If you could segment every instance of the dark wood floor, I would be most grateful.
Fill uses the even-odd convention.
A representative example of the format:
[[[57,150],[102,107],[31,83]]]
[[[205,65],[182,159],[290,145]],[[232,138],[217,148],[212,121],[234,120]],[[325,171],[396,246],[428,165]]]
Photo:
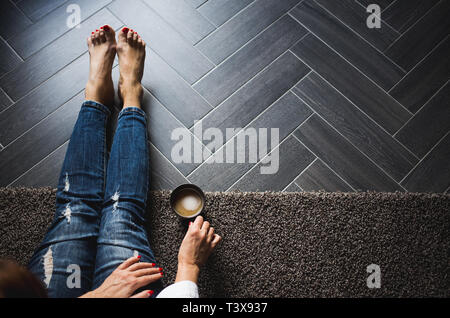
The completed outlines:
[[[5,0],[0,4],[0,186],[55,186],[72,130],[83,99],[89,60],[85,40],[92,30],[107,23],[117,30],[126,25],[138,31],[148,44],[146,67],[143,83],[145,88],[144,107],[149,116],[152,177],[152,189],[171,189],[181,183],[194,182],[206,190],[351,191],[400,191],[447,192],[450,185],[450,65],[450,0],[444,0],[314,0],[95,0]],[[174,163],[170,155],[175,142],[169,137],[174,128],[184,127],[193,131],[195,121],[201,120],[203,130],[214,126],[225,132],[226,128],[279,128],[281,144],[274,151],[279,151],[280,165],[276,175],[260,174],[261,163]],[[380,29],[368,29],[366,6],[374,1],[382,7],[382,24]],[[81,9],[81,26],[70,29],[66,26],[68,4],[78,4]],[[119,76],[117,62],[112,72],[116,83]],[[194,138],[195,142],[207,152],[207,147]],[[111,131],[116,127],[112,119]],[[235,142],[236,134],[228,142]]]

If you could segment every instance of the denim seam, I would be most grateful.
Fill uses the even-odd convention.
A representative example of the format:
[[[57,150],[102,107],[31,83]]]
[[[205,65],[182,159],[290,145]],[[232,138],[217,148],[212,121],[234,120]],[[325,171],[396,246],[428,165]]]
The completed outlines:
[[[94,101],[88,100],[89,101],[85,101],[82,106],[91,107],[99,110],[106,114],[108,116],[112,115],[111,114],[111,112],[108,107],[104,105]]]
[[[137,107],[128,107],[121,110],[118,117],[120,118],[121,117],[127,113],[135,113],[142,116],[146,119],[146,113],[141,109]]]
[[[102,190],[103,188],[103,202],[106,192],[106,183],[107,169],[108,163],[106,158],[107,148],[107,143],[106,139],[107,131],[107,119],[105,119],[104,127],[103,132],[103,147],[102,151],[103,177]],[[98,214],[100,218],[101,214],[101,209]],[[104,208],[102,207],[102,205],[100,209]]]
[[[146,196],[144,201],[145,209],[146,211],[147,209],[147,202],[149,193],[150,181],[150,166],[151,165],[147,164],[147,175]],[[147,128],[145,133],[146,135],[145,141],[146,155],[149,160],[150,157],[150,151],[148,142],[149,142],[148,130]],[[144,215],[146,214],[144,211]],[[148,160],[147,161],[148,163]]]

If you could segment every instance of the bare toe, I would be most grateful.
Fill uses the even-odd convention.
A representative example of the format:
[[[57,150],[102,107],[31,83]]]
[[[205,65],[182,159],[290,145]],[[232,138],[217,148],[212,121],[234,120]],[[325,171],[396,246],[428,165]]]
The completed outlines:
[[[101,43],[105,43],[106,41],[106,37],[104,32],[102,31],[100,31],[99,34],[99,40]]]
[[[108,105],[112,104],[114,97],[114,89],[111,74],[112,67],[116,51],[116,43],[114,35],[114,31],[112,28],[103,26],[91,33],[91,34],[87,41],[90,55],[90,66],[89,79],[85,91],[87,100],[92,100]]]
[[[122,29],[127,32],[122,32],[119,36],[119,41],[117,47],[117,51],[119,59],[120,72],[119,87],[119,94],[123,99],[124,103],[124,107],[131,106],[139,106],[143,91],[141,83],[144,69],[145,52],[144,43],[138,33],[131,29]]]
[[[127,34],[127,41],[131,46],[133,43],[133,36],[134,32],[133,30],[129,30],[129,32]]]
[[[127,40],[127,35],[129,31],[129,29],[125,27],[119,32],[118,39],[119,39],[119,43],[122,42],[126,42]]]
[[[101,42],[100,37],[99,30],[96,30],[94,34],[94,41],[93,41],[95,45],[99,45]]]
[[[111,40],[111,41],[115,39],[115,33],[113,29],[108,25],[104,25],[103,28],[105,35],[105,36],[107,40]]]

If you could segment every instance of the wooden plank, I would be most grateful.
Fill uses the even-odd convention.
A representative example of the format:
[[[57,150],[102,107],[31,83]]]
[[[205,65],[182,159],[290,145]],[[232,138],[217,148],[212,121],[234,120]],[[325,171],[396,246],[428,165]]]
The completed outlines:
[[[240,89],[226,101],[208,114],[201,122],[203,130],[213,127],[220,129],[225,137],[227,128],[233,128],[244,127],[254,119],[254,118],[268,107],[299,81],[303,77],[308,73],[309,69],[290,52],[287,52]],[[228,136],[228,140],[232,136]]]
[[[0,36],[6,39],[11,38],[33,24],[14,4],[9,1],[0,1]]]
[[[185,175],[187,175],[201,163],[194,163],[194,154],[193,150],[195,146],[203,151],[204,147],[197,139],[193,138],[192,133],[152,96],[146,91],[143,98],[142,109],[148,114],[148,131],[149,141],[158,148],[165,157]],[[191,150],[190,162],[186,163],[178,163],[173,160],[171,153],[173,148],[178,142],[178,140],[172,140],[172,133],[177,129],[183,129],[191,138],[192,145]]]
[[[384,10],[394,2],[397,0],[379,0],[375,1],[371,0],[357,0],[359,3],[365,7],[369,6],[369,5],[374,3],[380,6],[381,10]]]
[[[331,47],[349,62],[383,88],[387,90],[394,86],[406,73],[400,68],[356,34],[348,28],[341,22],[312,0],[305,0],[291,11],[291,15],[311,32]]]
[[[185,0],[188,4],[195,8],[198,8],[199,7],[208,1],[209,0]]]
[[[435,5],[440,1],[438,0],[430,0],[426,1],[418,0],[397,0],[388,8],[382,13],[382,19],[397,30],[402,33],[405,31],[424,15]]]
[[[194,8],[184,1],[149,0],[142,0],[164,19],[183,36],[193,44],[197,43],[217,28],[205,18]]]
[[[284,192],[301,192],[303,191],[297,184],[293,183],[292,184],[288,186],[285,190],[282,191]]]
[[[316,115],[313,115],[301,126],[293,133],[297,138],[317,156],[340,176],[341,176],[356,190],[361,190],[388,191],[386,192],[401,190],[403,189],[366,157],[355,147],[344,138],[330,126]]]
[[[353,189],[347,184],[334,172],[329,168],[319,159],[313,162],[295,181],[296,185],[305,191],[321,191],[334,192],[338,191],[345,192],[353,192]]]
[[[390,95],[399,101],[403,105],[408,108],[411,112],[415,112],[419,109],[447,82],[450,77],[450,68],[448,58],[450,55],[450,37],[447,37],[445,41],[441,42],[438,46],[390,91]]]
[[[12,48],[8,45],[6,41],[3,40],[3,38],[0,38],[0,77],[13,70],[19,66],[23,61]]]
[[[267,165],[259,163],[255,166],[241,179],[231,187],[231,190],[252,191],[281,191],[305,169],[315,158],[313,154],[299,142],[294,137],[290,136],[277,147],[279,152],[279,168],[277,172],[273,174],[262,174],[260,168]]]
[[[299,96],[330,124],[335,128],[355,146],[375,162],[391,176],[396,180],[399,181],[413,168],[418,161],[409,151],[390,135],[363,113],[354,105],[316,74],[312,73],[302,81],[292,90]]]
[[[423,108],[415,114],[413,118],[397,133],[395,137],[413,152],[421,158],[450,130],[450,109],[449,105],[450,97],[450,82],[447,82]]]
[[[89,65],[89,55],[86,53],[40,86],[29,94],[8,108],[0,114],[0,140],[5,146],[38,123],[47,116],[57,109],[71,98],[83,90],[87,81]]]
[[[84,92],[82,92],[49,116],[44,120],[23,135],[0,152],[0,174],[2,177],[0,180],[0,186],[7,186],[21,175],[26,172],[70,138],[84,98]]]
[[[17,5],[34,23],[55,9],[67,2],[69,0],[22,0],[18,1]]]
[[[11,45],[19,54],[22,58],[26,59],[70,30],[70,29],[67,25],[68,14],[65,6],[61,6],[47,15],[45,19],[42,19],[31,25],[8,41]],[[95,1],[87,0],[72,0],[70,4],[75,4],[80,7],[81,17],[81,23],[112,1],[110,0],[99,0]]]
[[[6,95],[4,91],[0,88],[0,112],[7,108],[8,107],[13,103],[10,98]]]
[[[309,34],[291,49],[301,59],[330,83],[364,112],[390,133],[395,133],[412,115],[383,90],[342,58],[313,35]]]
[[[172,114],[188,128],[192,127],[195,121],[200,119],[212,109],[212,107],[174,70],[157,54],[152,50],[147,47],[147,55],[145,63],[145,70],[142,82],[143,86],[147,88]]]
[[[402,184],[408,191],[415,192],[445,192],[450,185],[450,169],[448,169],[448,161],[450,157],[450,133],[447,133],[446,137],[441,140],[436,147],[432,149],[430,153],[419,163],[405,179]]]
[[[368,16],[368,14],[363,6],[362,6],[354,0],[341,0],[337,1],[321,0],[316,0],[316,2],[329,11],[341,21],[355,32],[381,51],[383,51],[389,47],[401,34],[388,25],[382,20],[382,24],[381,28],[377,28],[369,29],[365,22]]]
[[[209,0],[201,6],[198,10],[200,13],[206,17],[217,26],[221,25],[241,10],[254,1],[255,0]]]
[[[172,190],[182,184],[186,184],[190,182],[187,179],[159,152],[153,144],[149,144],[150,160],[150,173],[149,190]]]
[[[16,69],[0,79],[0,85],[8,94],[13,100],[17,100],[24,96],[36,87],[88,50],[86,39],[88,35],[100,25],[108,24],[115,29],[120,28],[123,24],[106,9],[101,10],[90,18],[83,22],[81,28],[74,28],[30,57],[16,68]]]
[[[403,68],[408,71],[410,70],[419,62],[437,45],[448,35],[450,27],[450,19],[448,19],[450,11],[450,1],[441,1],[435,6],[409,29],[390,47],[385,51],[386,55]]]
[[[68,145],[69,141],[67,141],[50,154],[44,159],[37,164],[13,182],[10,186],[15,187],[19,186],[30,187],[50,187],[57,188],[61,171]]]
[[[109,7],[115,15],[129,27],[138,31],[141,36],[151,47],[156,52],[187,81],[191,84],[198,80],[211,69],[215,66],[206,58],[188,41],[163,19],[151,9],[143,3],[139,1],[133,2],[133,6],[129,5],[129,0],[116,0]]]
[[[249,145],[249,141],[245,138],[245,144],[242,143],[246,135],[243,130],[235,136],[221,149],[215,152],[212,158],[210,158],[189,176],[189,180],[206,190],[211,191],[225,191],[244,174],[255,165],[257,160],[254,161],[250,160],[250,151],[253,151],[252,155],[259,156],[253,147]],[[258,133],[258,138],[263,138],[263,135],[259,134],[261,128],[267,129],[267,151],[270,151],[279,144],[272,144],[271,139],[272,138],[271,129],[278,129],[279,137],[279,141],[283,140],[312,114],[311,110],[293,94],[288,92],[246,127],[254,130]],[[231,162],[227,162],[226,152],[233,150],[233,157]],[[238,162],[237,158],[238,154],[244,157],[244,162]]]
[[[228,97],[271,62],[286,51],[292,45],[308,32],[289,16],[285,16],[279,20],[231,57],[227,61],[220,65],[193,86],[211,105],[216,106]]]
[[[271,24],[297,4],[301,0],[286,0],[282,1],[276,0],[257,0],[227,22],[218,29],[196,45],[199,50],[212,61],[217,64],[221,62],[254,37],[265,28]]]

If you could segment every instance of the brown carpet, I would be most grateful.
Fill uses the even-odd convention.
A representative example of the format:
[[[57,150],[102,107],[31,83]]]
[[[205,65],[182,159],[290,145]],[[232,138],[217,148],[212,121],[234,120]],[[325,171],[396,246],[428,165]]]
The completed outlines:
[[[202,297],[426,297],[432,296],[450,297],[449,253],[450,249],[450,196],[441,194],[375,193],[233,193],[208,193],[205,216],[223,237],[223,241],[212,256],[201,274],[199,286]],[[52,218],[55,193],[54,189],[2,188],[0,192],[0,257],[10,257],[25,265],[42,238]],[[155,192],[150,194],[149,225],[150,242],[160,264],[165,270],[164,284],[169,284],[174,280],[178,248],[183,237],[186,225],[180,222],[169,207],[169,192]],[[365,270],[369,264],[378,264],[381,269],[381,289],[369,289],[365,283],[369,273]]]

